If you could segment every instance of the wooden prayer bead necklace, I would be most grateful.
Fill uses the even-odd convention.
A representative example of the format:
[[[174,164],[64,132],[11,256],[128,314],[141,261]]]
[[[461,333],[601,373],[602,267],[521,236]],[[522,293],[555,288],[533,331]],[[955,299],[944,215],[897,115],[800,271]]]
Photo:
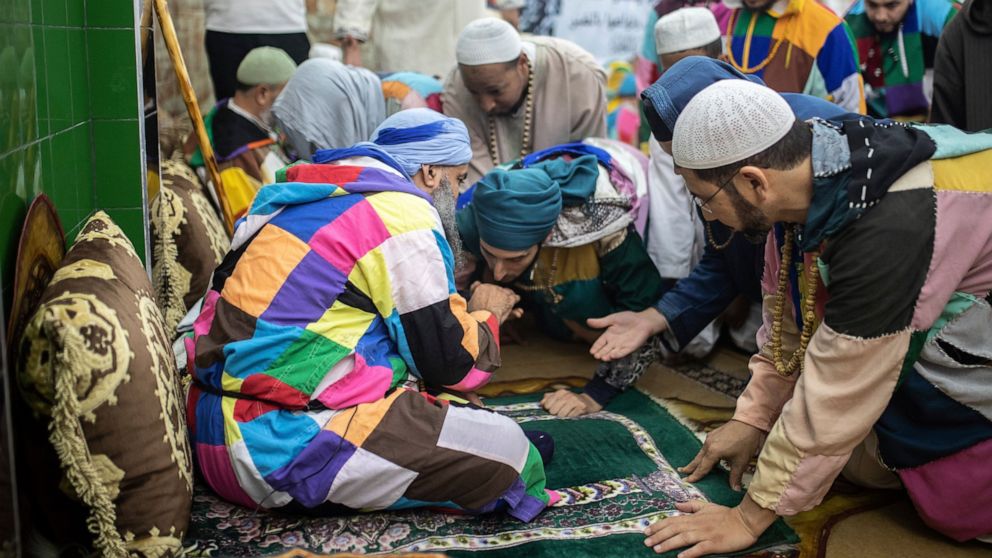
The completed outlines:
[[[801,298],[802,329],[799,346],[786,363],[783,361],[782,348],[782,336],[789,271],[792,264],[793,243],[795,234],[794,226],[789,226],[785,231],[783,244],[781,250],[781,257],[773,316],[772,331],[769,343],[775,369],[781,376],[790,376],[802,368],[807,347],[812,336],[815,317],[816,296],[818,287],[819,270],[816,262],[818,255],[813,252],[813,264],[810,268],[807,282],[809,286],[807,295]]]
[[[707,241],[715,250],[724,250],[732,241],[736,231],[732,230],[730,235],[724,243],[720,244],[716,243],[714,234],[712,230],[710,221],[704,219],[706,231]]]
[[[528,62],[528,91],[525,103],[524,125],[522,133],[522,140],[520,154],[520,159],[528,154],[528,147],[531,141],[531,133],[533,110],[534,82],[534,73],[530,62]],[[498,153],[496,135],[496,126],[495,119],[490,115],[488,119],[489,133],[489,148],[492,162],[495,167],[500,164]]]

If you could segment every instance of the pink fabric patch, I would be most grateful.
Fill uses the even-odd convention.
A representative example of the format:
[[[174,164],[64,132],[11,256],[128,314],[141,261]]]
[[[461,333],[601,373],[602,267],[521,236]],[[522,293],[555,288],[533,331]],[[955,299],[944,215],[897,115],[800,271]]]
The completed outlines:
[[[197,453],[199,468],[209,486],[219,495],[227,501],[253,509],[257,505],[243,489],[238,482],[231,463],[227,447],[201,444],[197,444]]]
[[[792,476],[791,480],[782,494],[775,508],[776,513],[780,515],[793,515],[810,509],[820,503],[823,497],[850,458],[850,454],[838,456],[825,456],[815,455],[802,458]]]
[[[953,191],[938,191],[934,249],[927,277],[918,298],[911,326],[920,331],[929,329],[941,313],[953,292],[960,291],[984,297],[992,287],[992,221],[992,195]]]
[[[214,318],[216,310],[216,304],[220,297],[220,292],[213,290],[209,290],[204,298],[200,314],[194,322],[193,329],[194,337],[184,339],[184,343],[187,359],[187,369],[191,375],[196,376],[194,363],[195,359],[195,342],[200,336],[208,334]]]
[[[561,500],[561,496],[558,492],[551,490],[545,489],[546,492],[549,498],[548,507],[550,507],[554,505]]]
[[[453,390],[465,392],[473,391],[483,386],[489,382],[492,376],[492,374],[473,367],[465,377],[461,381],[454,385],[450,386],[446,386]]]
[[[356,262],[389,238],[390,234],[372,205],[367,201],[363,200],[350,208],[330,223],[321,228],[314,234],[309,243],[312,250],[321,256],[345,276],[350,274]]]
[[[964,541],[992,533],[992,443],[992,438],[957,453],[918,467],[898,471],[919,515],[928,526],[958,541]]]
[[[381,366],[369,366],[361,355],[355,354],[355,365],[352,371],[326,388],[316,399],[330,409],[341,409],[381,400],[391,384],[393,374],[391,369]]]

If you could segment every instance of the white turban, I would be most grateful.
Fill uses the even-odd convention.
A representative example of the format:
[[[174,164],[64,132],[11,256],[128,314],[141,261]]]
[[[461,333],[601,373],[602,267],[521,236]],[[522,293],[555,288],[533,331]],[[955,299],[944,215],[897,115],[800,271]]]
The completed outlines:
[[[688,169],[711,169],[737,162],[762,152],[781,140],[790,130],[797,117],[782,96],[767,87],[744,80],[730,79],[716,82],[695,95],[683,110],[675,125],[673,136],[673,157],[676,164]]]
[[[459,64],[471,66],[508,62],[517,59],[522,51],[522,42],[518,33],[511,25],[502,19],[492,18],[483,18],[471,22],[463,29],[458,38],[456,46],[456,59]]]
[[[709,9],[701,7],[685,7],[672,12],[659,19],[654,26],[654,32],[656,48],[659,55],[701,48],[721,38],[719,26],[715,17]]]

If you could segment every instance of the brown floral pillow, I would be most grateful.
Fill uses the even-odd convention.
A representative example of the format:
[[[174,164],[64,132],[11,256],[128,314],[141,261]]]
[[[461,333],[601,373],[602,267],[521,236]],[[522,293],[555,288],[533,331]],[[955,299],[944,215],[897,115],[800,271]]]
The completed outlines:
[[[161,186],[158,194],[152,201],[150,208],[152,247],[152,281],[165,318],[166,330],[172,335],[180,321],[194,303],[205,294],[212,274],[229,247],[229,241],[219,216],[211,204],[193,170],[182,159],[163,161],[161,168]]]
[[[94,548],[101,555],[165,556],[178,553],[189,521],[192,492],[192,463],[185,422],[185,410],[169,339],[146,272],[130,241],[105,213],[99,211],[88,220],[49,284],[20,342],[18,376],[22,394],[33,410],[49,421],[49,438],[61,462],[67,492],[74,494],[89,510],[87,525],[95,537]]]

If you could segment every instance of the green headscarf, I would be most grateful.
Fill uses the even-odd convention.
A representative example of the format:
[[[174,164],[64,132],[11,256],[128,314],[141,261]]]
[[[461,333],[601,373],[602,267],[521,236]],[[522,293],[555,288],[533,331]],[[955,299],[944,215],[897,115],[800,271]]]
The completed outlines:
[[[476,251],[478,238],[497,249],[513,251],[525,250],[544,241],[555,225],[563,205],[578,205],[585,202],[594,192],[599,170],[595,155],[586,155],[570,161],[558,159],[541,162],[526,169],[506,170],[498,168],[491,170],[477,183],[471,204],[458,215],[458,223],[463,239],[470,250]]]

